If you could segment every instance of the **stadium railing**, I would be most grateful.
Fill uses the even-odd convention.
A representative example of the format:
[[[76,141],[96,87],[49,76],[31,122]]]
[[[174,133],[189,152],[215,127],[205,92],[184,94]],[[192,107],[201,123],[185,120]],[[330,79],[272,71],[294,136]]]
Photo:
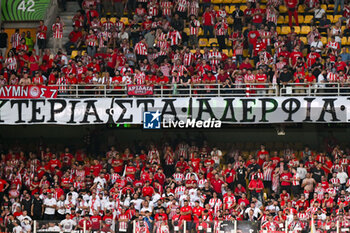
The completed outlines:
[[[252,84],[232,84],[230,88],[223,87],[222,84],[196,84],[185,86],[179,84],[157,85],[153,85],[153,97],[222,97],[235,96],[239,97],[268,96],[272,97],[283,96],[346,96],[350,95],[350,86],[339,83],[318,83],[307,85],[309,84],[292,83],[280,86],[276,85],[254,83]],[[58,91],[58,97],[63,98],[79,98],[102,97],[128,97],[129,96],[127,85],[122,84],[118,85],[89,84],[85,85],[51,85],[51,87],[57,87]],[[143,95],[139,93],[138,97],[148,97],[151,95],[147,94]]]

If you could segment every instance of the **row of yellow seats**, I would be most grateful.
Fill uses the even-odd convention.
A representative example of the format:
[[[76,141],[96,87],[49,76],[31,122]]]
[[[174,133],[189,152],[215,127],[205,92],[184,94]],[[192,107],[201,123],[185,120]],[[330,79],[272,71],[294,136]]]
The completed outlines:
[[[313,19],[313,15],[305,15],[305,17],[302,15],[298,15],[298,20],[299,24],[310,24],[312,19]],[[280,24],[288,24],[289,22],[289,16],[284,16],[280,15],[278,18],[277,23]],[[327,15],[327,18],[333,23],[334,23],[338,22],[342,15],[334,15],[336,16],[331,15]],[[295,21],[293,17],[293,23]]]
[[[75,50],[73,51],[72,51],[71,55],[71,59],[73,59],[78,55],[79,51]],[[84,55],[86,52],[84,49],[81,54],[82,55]]]
[[[129,21],[127,17],[123,17],[119,20],[122,22],[126,25],[130,24],[129,23]],[[110,20],[111,22],[116,23],[116,19],[115,17],[111,17]],[[106,18],[102,17],[104,18],[101,18],[101,23],[102,23],[106,22]]]
[[[200,38],[198,43],[200,47],[208,47],[212,45],[213,44],[218,44],[218,42],[216,38],[210,38],[209,40],[205,38]],[[227,39],[226,40],[226,45],[228,46],[232,46],[232,41],[231,41]]]

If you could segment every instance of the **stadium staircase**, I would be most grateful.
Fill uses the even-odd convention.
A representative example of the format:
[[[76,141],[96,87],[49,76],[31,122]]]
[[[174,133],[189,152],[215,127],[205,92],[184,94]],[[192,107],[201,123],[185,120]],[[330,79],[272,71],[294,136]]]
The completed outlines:
[[[311,21],[313,17],[313,12],[305,12],[304,5],[299,5],[298,10],[299,17],[298,15],[299,26],[295,26],[294,18],[293,21],[295,32],[301,37],[299,38],[307,45],[307,35],[311,29]],[[229,16],[227,21],[230,26],[227,34],[231,36],[233,20],[230,16],[236,8],[240,8],[243,12],[247,8],[246,4],[246,0],[212,0],[212,4],[214,4],[214,9],[219,10],[220,6],[224,5],[225,9]],[[289,34],[292,31],[288,24],[289,20],[287,9],[284,5],[279,6],[279,11],[278,24],[276,30],[278,34],[285,35]],[[203,37],[203,32],[202,27],[199,32],[199,45],[202,50],[205,47],[211,47],[212,45],[217,44],[217,38],[210,38],[208,39]],[[326,5],[324,4],[320,6],[326,11],[327,17],[331,22],[333,24],[338,21],[341,16],[340,14],[333,16],[334,8],[334,4],[330,4]],[[230,57],[232,57],[233,53],[232,46],[232,42],[226,39],[227,49],[221,51]],[[327,35],[327,33],[321,33],[322,37],[321,40],[325,46],[330,39]],[[342,37],[342,46],[350,46],[350,37]],[[129,21],[125,12],[125,17],[121,17],[121,21],[128,25]],[[261,8],[266,9],[267,0],[261,0]],[[183,31],[189,36],[189,28],[187,26]],[[244,51],[244,57],[248,56],[248,51],[246,48]],[[73,51],[72,56],[73,57],[79,52],[77,51]],[[307,51],[305,48],[303,51],[305,57],[307,55]],[[343,22],[342,33],[346,27]],[[111,21],[115,22],[117,20],[112,17]],[[107,19],[101,18],[102,23]],[[66,17],[69,17],[67,12],[65,13]],[[247,28],[243,28],[243,32],[244,30]],[[201,22],[201,17],[199,19]]]
[[[68,37],[71,31],[73,30],[72,21],[73,16],[77,13],[75,12],[80,9],[79,5],[78,5],[77,1],[67,1],[66,6],[66,11],[61,11],[59,14],[59,15],[64,23],[65,26],[63,32],[63,41],[62,43],[64,47],[64,45],[69,39]],[[49,40],[48,44],[48,48],[53,48],[53,40]]]

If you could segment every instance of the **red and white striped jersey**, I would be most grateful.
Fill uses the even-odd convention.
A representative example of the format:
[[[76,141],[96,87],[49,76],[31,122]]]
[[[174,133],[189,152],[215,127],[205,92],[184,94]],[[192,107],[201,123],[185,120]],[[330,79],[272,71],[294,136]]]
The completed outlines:
[[[225,205],[225,209],[229,209],[229,210],[233,207],[236,202],[236,200],[234,196],[227,196],[225,197],[224,197],[223,201]]]
[[[144,72],[139,72],[141,73],[135,74],[135,78],[134,76],[136,84],[141,85],[145,83],[146,76]]]
[[[221,52],[217,51],[216,52],[212,51],[213,52],[209,52],[208,56],[210,61],[210,64],[213,65],[218,65],[222,59],[222,57]]]
[[[173,173],[173,178],[174,178],[176,182],[182,182],[184,179],[184,175],[181,173],[175,173],[174,175]]]
[[[87,43],[88,41],[87,45],[90,46],[95,47],[97,44],[97,39],[96,35],[92,34],[93,35],[87,35],[86,38]]]
[[[121,221],[119,221],[119,231],[126,231],[128,227],[128,222],[126,221],[127,222]],[[129,220],[128,216],[126,215],[128,214],[122,214],[119,216],[119,220]]]
[[[224,10],[218,9],[220,10],[216,11],[216,17],[220,17],[225,18],[227,17],[227,12]]]
[[[327,77],[327,81],[330,82],[337,82],[338,80],[338,75],[339,74],[335,73],[329,72],[331,73],[328,73]]]
[[[340,48],[340,46],[338,42],[334,41],[335,42],[329,41],[326,46],[326,48],[331,48],[337,50],[341,49]]]
[[[180,186],[176,188],[175,191],[174,190],[176,196],[180,196],[183,195],[186,189],[186,187],[184,186]]]
[[[206,183],[209,181],[206,179],[200,179],[198,182],[198,187],[201,188],[205,186],[205,182]]]
[[[268,22],[272,22],[276,24],[277,25],[278,16],[275,11],[270,9],[269,7],[266,11],[266,21]]]
[[[63,30],[64,24],[60,22],[58,23],[53,24],[52,28],[53,34],[53,38],[63,38]]]
[[[250,74],[246,74],[244,77],[244,82],[247,83],[251,83],[255,81],[255,75],[253,74],[248,75]]]
[[[7,59],[6,57],[5,64],[7,64],[7,68],[10,70],[16,70],[17,68],[17,61],[15,57],[8,57]]]
[[[105,31],[111,31],[114,27],[115,29],[115,24],[114,23],[110,21],[105,21],[107,22],[104,22],[102,26],[104,27]]]
[[[297,173],[293,175],[292,180],[293,180],[292,183],[293,186],[297,186],[300,185],[300,180],[297,180],[300,178],[298,174]]]
[[[138,42],[135,46],[135,50],[137,55],[147,55],[147,48],[146,44],[145,44],[142,41]]]
[[[195,19],[196,20],[191,21],[190,24],[190,35],[195,35],[197,36],[199,31],[200,23],[199,21]]]
[[[275,53],[277,57],[278,57],[281,52],[282,52],[282,47],[281,44],[282,45],[286,44],[282,41],[278,41],[274,43],[274,46],[276,49]],[[280,48],[277,46],[281,46]]]
[[[189,5],[189,12],[190,16],[192,14],[196,16],[198,16],[199,10],[199,4],[197,0],[194,0],[190,2]]]
[[[179,44],[181,39],[182,39],[182,37],[180,33],[177,31],[176,30],[169,32],[169,34],[168,38],[172,39],[171,40],[171,46],[176,45],[178,45]]]
[[[148,15],[154,17],[158,15],[159,11],[159,7],[158,3],[155,3],[152,1],[148,3]]]
[[[279,227],[277,223],[275,222],[268,222],[270,221],[266,222],[260,227],[264,230],[271,231],[277,231]]]
[[[120,32],[124,27],[125,29],[125,24],[123,22],[119,21],[117,22],[116,22],[114,26],[115,26],[115,30],[118,32]]]
[[[215,30],[216,35],[219,36],[223,36],[227,34],[228,26],[228,24],[224,22],[220,22],[216,24],[214,28]]]
[[[20,45],[20,42],[22,38],[19,33],[15,33],[11,36],[11,40],[12,46],[13,48],[17,48],[18,45]],[[4,53],[3,56],[5,55]]]
[[[162,1],[160,4],[162,11],[162,15],[165,16],[171,16],[172,14],[173,3],[170,1]]]
[[[109,42],[108,41],[111,36],[111,33],[107,31],[103,31],[105,32],[99,32],[98,37],[98,44],[100,48],[103,47],[107,47],[107,44],[106,46],[105,42]]]
[[[222,209],[222,200],[218,198],[211,198],[209,201],[210,208],[211,207],[214,211],[214,215],[215,215],[220,211],[218,210]]]
[[[262,37],[266,37],[268,38],[264,38],[262,39],[263,43],[264,43],[268,46],[270,46],[271,42],[271,32],[262,30],[263,31],[259,31],[260,36]]]
[[[264,181],[272,181],[272,173],[274,169],[272,166],[264,166],[263,164],[263,169]]]
[[[188,9],[189,3],[187,0],[178,0],[177,4],[177,8],[176,10],[180,12],[184,12]]]
[[[188,71],[186,67],[183,65],[174,65],[173,70],[172,68],[172,72],[176,70],[177,70],[178,74],[178,76],[183,76],[184,72],[187,71]],[[183,156],[186,158],[187,158],[187,149],[184,153],[186,154],[182,155]]]
[[[183,64],[187,67],[192,65],[195,59],[194,54],[190,52],[189,53],[185,53],[183,56]]]
[[[309,218],[309,214],[300,212],[298,212],[297,215],[300,221],[305,221]]]

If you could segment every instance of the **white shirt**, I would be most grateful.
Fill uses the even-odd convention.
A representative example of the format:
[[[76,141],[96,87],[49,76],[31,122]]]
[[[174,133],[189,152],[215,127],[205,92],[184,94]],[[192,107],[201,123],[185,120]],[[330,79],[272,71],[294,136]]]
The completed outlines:
[[[57,203],[56,199],[52,197],[51,199],[47,198],[44,201],[44,205],[46,206],[45,209],[44,213],[50,215],[54,215],[55,213],[55,208],[49,206],[53,206],[57,204]]]
[[[60,232],[61,230],[59,226],[54,226],[52,227],[48,227],[47,230],[49,232]]]
[[[310,46],[313,47],[315,47],[315,51],[319,53],[322,52],[323,45],[322,41],[318,40],[320,41],[315,42],[317,41],[313,41]]]
[[[297,170],[297,174],[300,178],[302,181],[304,179],[307,173],[307,170],[304,168],[298,167]]]
[[[253,216],[257,218],[258,218],[259,214],[260,213],[261,213],[260,209],[256,207],[254,209],[250,207],[246,209],[245,212],[247,215],[251,209],[255,212],[254,213]]]
[[[337,178],[340,180],[340,184],[345,184],[347,180],[348,176],[345,172],[340,172],[337,174]]]
[[[13,233],[21,233],[22,231],[22,227],[21,226],[17,226],[13,228]]]
[[[64,206],[64,201],[59,200],[57,203],[57,212],[62,215],[64,215],[66,211],[65,207]]]
[[[315,9],[314,13],[314,17],[317,19],[321,19],[323,15],[324,13],[325,15],[325,10],[322,8],[318,9]]]
[[[325,76],[324,78],[323,74],[319,74],[318,78],[317,76],[318,87],[321,88],[325,88],[325,83],[324,85],[325,80]]]
[[[76,224],[76,222],[74,220],[70,219],[69,220],[65,219],[61,221],[60,224],[62,228],[63,231],[66,232],[70,232],[74,229],[73,228]]]
[[[141,209],[141,205],[143,201],[143,200],[139,198],[140,199],[135,200],[131,200],[130,203],[134,203],[135,209],[137,209],[139,212]]]

